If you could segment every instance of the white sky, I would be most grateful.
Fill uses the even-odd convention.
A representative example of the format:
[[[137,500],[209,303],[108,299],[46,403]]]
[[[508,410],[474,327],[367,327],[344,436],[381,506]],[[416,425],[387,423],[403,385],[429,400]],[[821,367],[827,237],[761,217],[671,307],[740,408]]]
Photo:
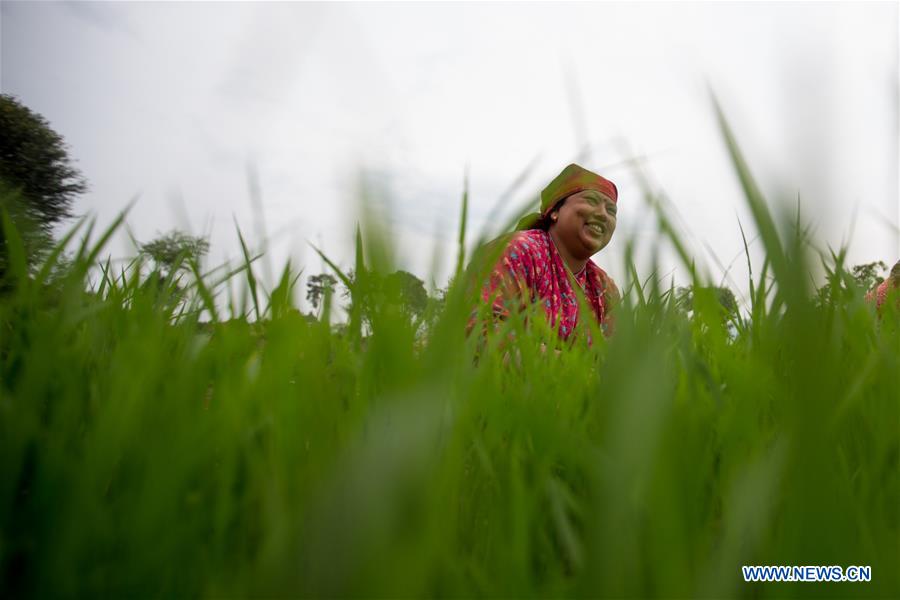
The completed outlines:
[[[310,275],[324,270],[306,243],[313,242],[345,266],[350,266],[361,170],[389,201],[402,266],[428,282],[435,246],[445,249],[436,278],[442,286],[452,265],[464,173],[469,166],[471,232],[481,230],[495,201],[536,156],[536,166],[509,203],[509,212],[532,196],[589,142],[591,151],[579,161],[615,181],[620,191],[619,227],[610,246],[593,258],[621,284],[628,284],[622,261],[626,238],[635,237],[643,266],[658,238],[653,217],[623,159],[644,155],[643,167],[672,202],[698,265],[721,277],[712,255],[732,267],[733,288],[747,290],[738,217],[752,238],[754,229],[716,126],[706,84],[715,88],[755,174],[772,203],[800,204],[824,245],[850,244],[850,263],[900,259],[898,172],[898,3],[509,3],[9,2],[0,3],[0,87],[46,117],[65,138],[92,188],[74,208],[107,224],[136,196],[128,223],[140,242],[176,227],[211,237],[210,265],[240,255],[234,219],[255,246],[263,226],[272,240],[269,252],[275,275],[289,256]],[[685,270],[665,248],[661,256],[663,272],[685,284]],[[255,210],[248,184],[248,168],[257,172],[262,210]],[[109,248],[115,258],[132,253],[124,234]]]

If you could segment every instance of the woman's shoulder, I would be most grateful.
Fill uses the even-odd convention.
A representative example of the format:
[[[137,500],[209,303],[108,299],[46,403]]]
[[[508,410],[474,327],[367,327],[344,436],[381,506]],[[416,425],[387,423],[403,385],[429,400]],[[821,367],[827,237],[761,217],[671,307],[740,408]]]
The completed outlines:
[[[548,233],[542,230],[532,229],[533,230],[518,231],[513,234],[507,246],[510,248],[530,252],[541,252],[545,251],[547,247]]]
[[[530,265],[541,260],[546,260],[547,251],[547,244],[543,237],[548,234],[539,230],[529,230],[509,233],[500,236],[484,244],[474,252],[468,268],[483,269],[495,268],[499,265],[504,265],[508,268],[526,268]]]
[[[610,275],[603,269],[592,260],[589,259],[586,264],[588,271],[591,276],[599,279],[602,281],[613,281]]]
[[[500,255],[515,259],[520,257],[529,257],[548,253],[547,233],[540,230],[526,230],[505,234],[485,244],[483,250],[489,253],[495,252]]]
[[[598,283],[601,290],[606,294],[616,299],[620,297],[620,293],[616,284],[612,277],[603,269],[591,260],[588,260],[586,267],[587,266],[590,276]]]

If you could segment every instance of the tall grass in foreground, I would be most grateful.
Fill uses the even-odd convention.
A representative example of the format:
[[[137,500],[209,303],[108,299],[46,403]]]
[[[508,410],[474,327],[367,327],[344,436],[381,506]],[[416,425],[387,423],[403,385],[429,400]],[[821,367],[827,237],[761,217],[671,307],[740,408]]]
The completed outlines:
[[[49,280],[57,254],[29,275],[12,222],[3,222],[8,258],[0,309],[0,595],[9,596],[509,596],[897,597],[900,593],[900,344],[897,310],[889,309],[879,321],[838,260],[833,266],[835,298],[821,307],[812,302],[806,259],[810,246],[801,227],[781,237],[723,121],[723,131],[765,247],[766,263],[755,267],[749,312],[728,326],[714,298],[697,293],[692,318],[685,318],[658,281],[630,282],[612,338],[545,353],[539,347],[555,341],[537,319],[528,331],[515,319],[487,341],[464,334],[471,306],[462,277],[422,325],[367,282],[366,260],[389,254],[374,235],[359,241],[349,326],[338,334],[326,320],[310,321],[291,308],[296,274],[287,266],[277,288],[266,292],[255,279],[251,253],[237,272],[202,276],[186,287],[144,277],[137,263],[115,273],[107,264],[90,292],[85,282],[111,232],[82,245],[64,276]],[[872,583],[743,583],[739,567],[752,564],[872,565]],[[225,318],[214,299],[229,276],[247,279],[249,306]],[[688,257],[660,209],[661,236]]]

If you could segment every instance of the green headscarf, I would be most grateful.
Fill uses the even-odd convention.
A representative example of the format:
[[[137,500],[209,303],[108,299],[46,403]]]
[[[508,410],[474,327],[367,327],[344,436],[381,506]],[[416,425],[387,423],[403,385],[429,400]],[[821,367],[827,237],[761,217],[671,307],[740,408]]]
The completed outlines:
[[[564,168],[541,192],[541,212],[527,215],[518,222],[516,229],[521,230],[533,229],[556,205],[560,201],[573,194],[589,189],[599,191],[617,203],[617,189],[615,184],[599,175],[573,163]]]

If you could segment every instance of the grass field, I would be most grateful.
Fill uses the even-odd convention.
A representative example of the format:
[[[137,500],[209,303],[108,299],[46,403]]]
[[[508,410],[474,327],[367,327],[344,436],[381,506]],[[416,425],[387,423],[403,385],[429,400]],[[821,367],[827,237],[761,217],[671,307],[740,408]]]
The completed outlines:
[[[810,243],[801,226],[781,227],[767,210],[723,121],[723,133],[764,246],[766,264],[752,265],[751,304],[738,316],[725,317],[713,295],[697,292],[690,317],[677,309],[665,284],[625,282],[613,337],[544,354],[540,345],[556,345],[550,332],[512,320],[486,342],[464,335],[471,304],[460,276],[441,306],[431,305],[421,323],[366,283],[365,261],[388,254],[376,235],[360,243],[348,327],[306,319],[291,305],[297,272],[287,267],[278,287],[266,291],[257,281],[249,252],[242,269],[186,279],[180,287],[150,279],[137,263],[119,270],[102,265],[103,247],[117,223],[104,233],[73,232],[74,260],[60,274],[55,253],[30,273],[12,222],[3,223],[8,264],[0,304],[0,596],[182,596],[703,597],[899,597],[900,586],[900,317],[890,306],[879,320],[838,259],[830,264],[834,295],[825,305],[814,302],[809,275]],[[743,583],[741,565],[871,565],[870,583]],[[246,283],[246,303],[221,301],[229,276]],[[660,208],[660,241],[682,247]]]

